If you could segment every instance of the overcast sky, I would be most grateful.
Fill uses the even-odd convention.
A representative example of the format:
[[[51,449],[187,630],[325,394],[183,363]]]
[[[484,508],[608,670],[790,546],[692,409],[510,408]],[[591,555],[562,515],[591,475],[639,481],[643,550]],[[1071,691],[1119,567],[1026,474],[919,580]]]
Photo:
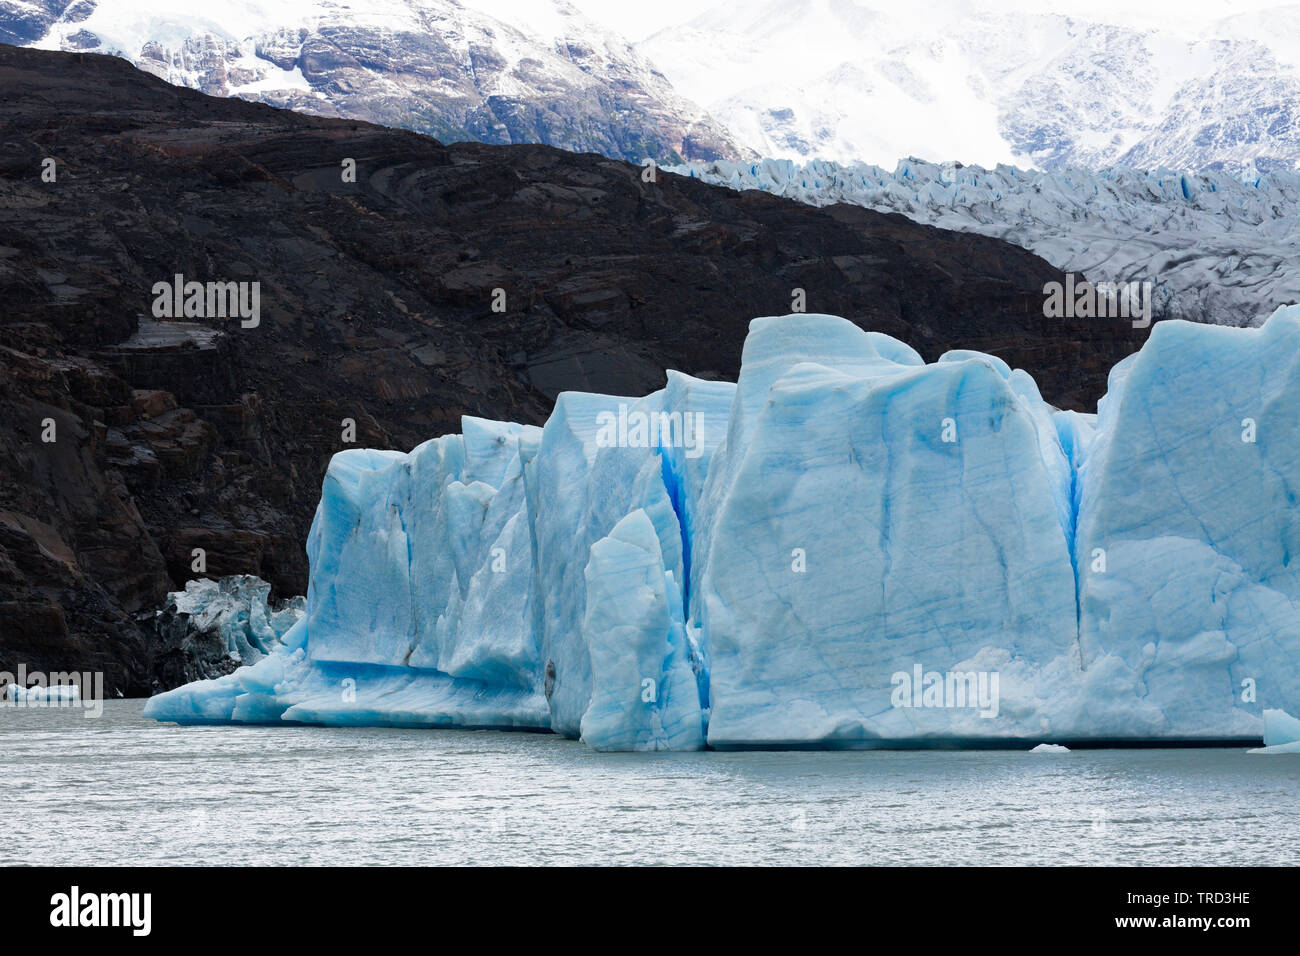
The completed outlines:
[[[686,22],[701,13],[719,4],[710,0],[655,0],[643,3],[636,0],[569,0],[572,4],[592,18],[617,31],[633,42],[637,42],[666,27]]]
[[[981,0],[976,6],[981,9],[1014,9],[1064,13],[1090,19],[1105,19],[1120,23],[1139,24],[1205,22],[1248,11],[1291,5],[1279,0],[1063,0],[1059,3],[1040,0]],[[568,0],[592,18],[619,32],[633,42],[642,40],[665,27],[685,22],[713,7],[723,4],[714,0]],[[862,6],[886,8],[896,0],[862,0]],[[545,3],[549,0],[526,0],[532,3]]]

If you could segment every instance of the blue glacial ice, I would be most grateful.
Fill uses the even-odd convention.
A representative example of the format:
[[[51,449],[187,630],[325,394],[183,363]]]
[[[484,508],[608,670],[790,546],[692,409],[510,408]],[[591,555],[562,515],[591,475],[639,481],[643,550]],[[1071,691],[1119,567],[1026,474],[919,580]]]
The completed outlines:
[[[1300,507],[1300,307],[1289,307],[1255,330],[1157,322],[1144,349],[1115,367],[1097,416],[1052,409],[1027,374],[985,354],[956,350],[927,365],[909,346],[832,316],[804,314],[753,320],[735,385],[668,372],[666,388],[643,398],[563,393],[543,428],[464,418],[461,434],[438,437],[408,452],[348,450],[333,457],[307,544],[311,570],[306,612],[269,655],[220,679],[193,683],[151,699],[145,714],[163,721],[445,726],[556,731],[603,751],[796,746],[855,747],[1144,740],[1255,741],[1282,733],[1272,711],[1300,712]]]
[[[593,544],[585,571],[587,598],[582,630],[591,666],[590,701],[581,719],[581,739],[597,750],[689,750],[703,747],[704,737],[699,690],[687,642],[681,593],[671,570],[666,569],[658,531],[644,509],[637,509],[618,522],[608,535]]]

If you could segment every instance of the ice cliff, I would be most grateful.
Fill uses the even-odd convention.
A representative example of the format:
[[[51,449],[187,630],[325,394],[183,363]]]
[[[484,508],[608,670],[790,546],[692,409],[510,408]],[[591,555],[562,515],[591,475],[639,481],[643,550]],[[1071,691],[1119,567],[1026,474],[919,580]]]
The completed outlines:
[[[1235,176],[1221,170],[1192,174],[1165,169],[1141,170],[1124,167],[1038,171],[1000,164],[994,168],[903,159],[892,172],[873,165],[768,159],[754,162],[714,161],[667,167],[668,171],[737,189],[757,189],[815,205],[847,203],[900,214],[921,223],[997,237],[1029,249],[1062,270],[1081,273],[1094,282],[1151,282],[1158,316],[1237,326],[1257,324],[1260,304],[1300,302],[1300,253],[1296,239],[1300,218],[1300,173],[1281,170]]]
[[[306,612],[269,656],[220,679],[196,682],[151,699],[146,715],[171,722],[297,722],[556,730],[604,750],[1181,740],[1261,740],[1267,709],[1300,712],[1300,458],[1300,307],[1288,307],[1257,328],[1235,329],[1174,321],[1157,323],[1145,348],[1115,367],[1097,416],[1058,411],[1043,402],[1031,377],[984,353],[950,352],[928,365],[906,344],[829,315],[795,315],[752,322],[736,385],[669,373],[665,389],[643,398],[563,393],[543,428],[464,418],[462,433],[430,440],[409,453],[350,449],[332,459],[307,547],[312,570]]]

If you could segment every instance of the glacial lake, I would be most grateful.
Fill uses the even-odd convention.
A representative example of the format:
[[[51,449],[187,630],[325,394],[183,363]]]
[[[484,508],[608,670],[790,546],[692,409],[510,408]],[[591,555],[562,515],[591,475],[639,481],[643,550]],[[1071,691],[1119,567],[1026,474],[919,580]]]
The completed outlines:
[[[1061,755],[1019,751],[777,752],[599,755],[580,743],[548,735],[491,732],[299,727],[178,727],[141,719],[142,700],[109,701],[98,720],[75,708],[0,708],[0,817],[6,825],[0,864],[814,864],[1300,864],[1300,756],[1252,756],[1243,749],[1079,750]]]

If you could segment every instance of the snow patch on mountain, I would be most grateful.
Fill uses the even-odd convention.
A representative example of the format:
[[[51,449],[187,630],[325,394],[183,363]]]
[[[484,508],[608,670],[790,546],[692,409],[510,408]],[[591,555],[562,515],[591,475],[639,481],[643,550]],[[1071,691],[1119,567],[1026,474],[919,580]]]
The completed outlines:
[[[330,0],[234,0],[210,11],[180,8],[164,0],[44,0],[34,4],[0,0],[0,40],[38,47],[118,55],[170,83],[221,96],[237,96],[318,115],[341,116],[421,131],[446,141],[477,140],[492,143],[541,143],[641,162],[646,156],[665,161],[751,155],[696,105],[677,93],[667,79],[623,38],[599,26],[563,0],[524,4],[508,0],[374,0],[360,7]]]

